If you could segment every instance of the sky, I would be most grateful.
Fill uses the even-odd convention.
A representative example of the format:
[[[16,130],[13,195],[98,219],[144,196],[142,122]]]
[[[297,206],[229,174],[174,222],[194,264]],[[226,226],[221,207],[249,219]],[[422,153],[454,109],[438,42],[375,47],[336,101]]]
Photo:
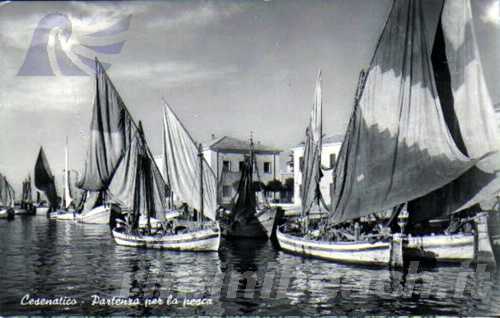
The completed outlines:
[[[350,0],[310,1],[306,0],[200,1],[162,2],[0,2],[0,170],[20,192],[22,179],[32,172],[40,146],[44,147],[54,174],[61,180],[64,167],[64,144],[68,138],[71,169],[81,171],[88,145],[88,133],[95,89],[94,76],[65,76],[56,62],[56,49],[58,44],[73,63],[86,72],[91,71],[75,57],[75,53],[93,59],[96,54],[101,61],[111,64],[108,73],[134,118],[143,122],[149,146],[155,154],[160,154],[162,98],[166,99],[196,140],[207,141],[212,134],[247,139],[253,131],[254,138],[265,144],[285,150],[282,162],[292,147],[302,141],[313,101],[313,92],[318,71],[322,70],[324,134],[343,134],[352,108],[355,89],[360,70],[367,67],[391,6],[391,0]],[[500,6],[497,0],[473,0],[472,4],[477,38],[487,83],[494,103],[500,102],[500,92],[497,88],[500,50]],[[46,17],[56,14],[67,17],[71,30],[59,25],[47,29],[47,50],[54,76],[18,76],[32,44],[42,40],[34,35]],[[115,52],[96,52],[88,48],[124,42]],[[129,18],[131,23],[123,32],[112,34],[112,26]]]

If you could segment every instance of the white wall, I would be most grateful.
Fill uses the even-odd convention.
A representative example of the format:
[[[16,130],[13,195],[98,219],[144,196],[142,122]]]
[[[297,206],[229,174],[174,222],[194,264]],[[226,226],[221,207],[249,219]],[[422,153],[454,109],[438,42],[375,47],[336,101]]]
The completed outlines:
[[[300,167],[300,158],[303,157],[304,151],[304,146],[300,146],[292,149],[293,153],[294,167],[294,205],[301,205],[300,189],[302,182],[302,173]],[[341,143],[332,143],[328,144],[324,144],[322,151],[322,167],[330,167],[330,154],[335,154],[337,158],[341,147]],[[324,173],[320,183],[320,190],[324,199],[327,204],[330,204],[331,200],[330,195],[330,187],[332,183],[332,170],[327,170],[329,171],[324,171]]]

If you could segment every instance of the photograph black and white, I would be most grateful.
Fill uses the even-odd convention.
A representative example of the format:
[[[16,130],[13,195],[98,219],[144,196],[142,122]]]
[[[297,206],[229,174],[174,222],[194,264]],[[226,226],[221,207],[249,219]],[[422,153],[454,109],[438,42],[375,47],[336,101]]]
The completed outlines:
[[[367,316],[500,316],[500,0],[223,0],[117,1],[0,1],[0,316]]]

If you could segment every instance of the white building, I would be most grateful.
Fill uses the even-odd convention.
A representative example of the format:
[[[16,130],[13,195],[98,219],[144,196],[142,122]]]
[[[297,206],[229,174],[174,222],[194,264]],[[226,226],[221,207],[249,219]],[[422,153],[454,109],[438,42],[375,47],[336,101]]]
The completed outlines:
[[[229,203],[236,193],[238,184],[241,176],[241,166],[245,160],[245,156],[249,154],[250,146],[249,141],[243,141],[232,137],[224,136],[217,139],[213,136],[211,140],[203,144],[203,155],[213,170],[216,174],[218,182],[218,202],[225,204]],[[280,179],[280,156],[281,150],[266,146],[256,141],[254,145],[254,151],[256,163],[256,170],[254,167],[254,181],[257,181],[257,176],[260,177],[260,181],[267,185],[268,182],[275,179]],[[163,175],[165,171],[164,167],[163,156],[155,156],[155,160]],[[269,194],[270,198],[273,194]]]
[[[212,137],[212,139],[204,144],[203,152],[206,159],[218,177],[219,187],[219,202],[224,203],[229,203],[237,191],[237,186],[241,176],[241,167],[246,157],[249,153],[250,146],[249,141],[244,141],[231,137],[225,136],[218,138]],[[280,162],[279,158],[281,150],[256,142],[254,145],[254,151],[256,163],[256,169],[254,169],[254,181],[257,181],[257,173],[260,178],[260,181],[266,184],[270,181],[275,179],[279,179],[280,166]]]
[[[322,166],[326,168],[332,168],[337,158],[343,140],[343,136],[337,135],[336,135],[323,138],[323,143],[321,156]],[[302,143],[292,149],[293,154],[294,178],[294,205],[301,205],[301,194],[300,196],[302,185],[302,174],[304,150],[304,143]],[[333,184],[332,169],[323,172],[324,173],[320,185],[320,190],[326,203],[329,204],[331,200],[330,195]]]

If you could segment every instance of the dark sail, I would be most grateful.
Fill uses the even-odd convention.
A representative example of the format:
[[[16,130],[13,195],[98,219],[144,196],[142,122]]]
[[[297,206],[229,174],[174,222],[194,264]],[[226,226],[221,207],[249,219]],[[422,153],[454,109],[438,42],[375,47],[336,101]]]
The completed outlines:
[[[109,78],[100,62],[96,60],[96,93],[90,130],[90,142],[83,175],[79,183],[79,187],[86,190],[96,191],[106,189],[111,180],[114,172],[125,152],[128,148],[131,142],[131,136],[135,130],[132,120],[118,92]]]
[[[48,200],[49,200],[50,206],[54,208],[58,206],[58,199],[53,175],[50,168],[48,161],[44,152],[43,147],[41,147],[39,153],[35,166],[34,171],[34,183],[36,188],[41,191],[44,192]]]
[[[159,219],[164,219],[164,212],[167,208],[165,190],[167,187],[148,149],[143,136],[142,129],[136,130],[131,143],[115,172],[112,180],[107,191],[110,201],[119,205],[123,208],[132,211],[134,221],[131,225],[136,225],[139,215],[155,217]]]
[[[254,161],[253,154],[246,157],[244,162],[242,166],[241,176],[238,187],[236,196],[236,200],[233,206],[232,211],[232,217],[235,219],[244,218],[255,215],[256,209],[256,198],[253,181],[253,169]]]
[[[361,92],[353,113],[342,148],[341,155],[335,169],[334,178],[335,183],[332,195],[332,218],[334,222],[341,222],[389,209],[400,204],[427,194],[457,178],[475,163],[460,152],[452,138],[445,121],[436,89],[430,57],[427,32],[432,24],[426,20],[421,1],[415,0],[395,0],[375,52],[362,87]]]
[[[470,0],[446,1],[434,43],[432,58],[437,81],[437,86],[443,109],[448,126],[455,141],[464,153],[473,158],[481,158],[477,164],[456,180],[433,192],[417,200],[410,202],[409,207],[413,221],[446,216],[492,198],[500,191],[500,176],[498,172],[500,168],[500,141],[496,126],[494,109],[486,85],[474,32]]]

